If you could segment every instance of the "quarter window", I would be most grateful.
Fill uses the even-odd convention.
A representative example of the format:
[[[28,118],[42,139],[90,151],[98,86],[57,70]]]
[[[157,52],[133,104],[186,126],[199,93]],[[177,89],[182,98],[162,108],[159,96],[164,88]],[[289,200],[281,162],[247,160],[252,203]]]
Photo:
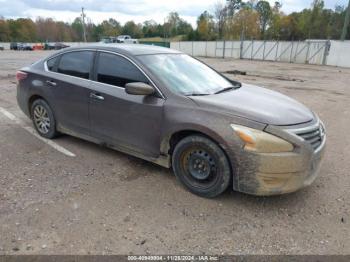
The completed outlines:
[[[58,72],[64,74],[81,78],[88,79],[89,79],[94,52],[90,51],[80,51],[78,52],[72,52],[64,54],[62,56],[60,60],[58,68]]]
[[[128,60],[120,56],[107,53],[100,53],[98,61],[97,70],[97,81],[100,82],[121,87],[125,87],[126,83],[137,82],[141,82],[148,83],[147,79],[141,71]]]
[[[47,63],[47,67],[49,71],[56,71],[55,66],[57,61],[59,57],[60,56],[57,56],[53,58],[48,60]]]

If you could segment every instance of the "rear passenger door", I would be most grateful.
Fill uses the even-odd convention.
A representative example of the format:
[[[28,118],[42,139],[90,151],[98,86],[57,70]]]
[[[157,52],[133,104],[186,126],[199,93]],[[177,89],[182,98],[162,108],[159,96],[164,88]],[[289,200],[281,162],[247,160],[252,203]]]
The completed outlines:
[[[151,84],[147,78],[133,63],[123,56],[100,51],[97,56],[95,66],[95,77],[91,87],[90,102],[89,107],[91,128],[93,135],[108,143],[121,147],[129,151],[136,152],[155,157],[159,155],[160,141],[160,132],[162,117],[164,99],[156,95],[145,96],[139,95],[131,95],[126,93],[124,88],[127,83],[134,82],[142,82]]]
[[[58,122],[60,128],[66,131],[71,131],[87,135],[89,134],[89,129],[88,108],[90,80],[92,73],[92,67],[95,55],[95,51],[74,51],[72,52],[67,52],[56,58],[58,61],[53,61],[49,60],[47,63],[48,70],[54,72],[46,82],[46,84],[51,90],[53,98],[55,116]]]

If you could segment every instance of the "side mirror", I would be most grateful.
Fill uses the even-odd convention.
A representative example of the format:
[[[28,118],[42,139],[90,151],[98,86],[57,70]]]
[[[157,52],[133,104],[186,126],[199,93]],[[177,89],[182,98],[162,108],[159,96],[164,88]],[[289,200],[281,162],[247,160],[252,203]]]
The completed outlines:
[[[139,82],[132,82],[134,83],[129,83],[125,85],[125,89],[126,93],[133,95],[145,95],[145,96],[154,94],[155,91],[153,87],[145,83]]]

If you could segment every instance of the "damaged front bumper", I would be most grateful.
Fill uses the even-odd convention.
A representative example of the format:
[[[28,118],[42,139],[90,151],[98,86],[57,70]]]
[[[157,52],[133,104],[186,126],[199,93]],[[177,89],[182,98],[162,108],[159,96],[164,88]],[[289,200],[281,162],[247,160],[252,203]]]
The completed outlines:
[[[318,173],[325,151],[326,138],[323,124],[317,119],[311,123],[295,126],[279,127],[281,126],[267,126],[264,131],[277,136],[293,144],[295,149],[291,152],[271,153],[259,153],[242,150],[239,157],[240,160],[233,186],[235,190],[246,193],[256,195],[273,195],[290,193],[309,185],[314,181]]]

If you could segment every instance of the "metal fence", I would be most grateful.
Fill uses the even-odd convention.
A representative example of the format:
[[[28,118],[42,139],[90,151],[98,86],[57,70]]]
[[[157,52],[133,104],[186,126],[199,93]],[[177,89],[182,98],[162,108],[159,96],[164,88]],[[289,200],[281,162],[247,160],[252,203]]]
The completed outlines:
[[[250,43],[245,41],[243,44],[242,52],[240,58],[245,59],[265,60],[272,61],[292,62],[296,63],[319,64],[325,64],[326,60],[325,59],[329,50],[329,41],[308,41],[298,42],[290,41],[292,42],[268,41],[251,41]]]
[[[274,61],[300,63],[315,64],[324,65],[330,48],[330,41],[326,40],[291,41],[257,41],[254,40],[250,41],[211,41],[191,42],[187,41],[179,42],[172,42],[170,47],[195,56],[213,57],[220,58],[227,58],[246,59],[257,60]]]

